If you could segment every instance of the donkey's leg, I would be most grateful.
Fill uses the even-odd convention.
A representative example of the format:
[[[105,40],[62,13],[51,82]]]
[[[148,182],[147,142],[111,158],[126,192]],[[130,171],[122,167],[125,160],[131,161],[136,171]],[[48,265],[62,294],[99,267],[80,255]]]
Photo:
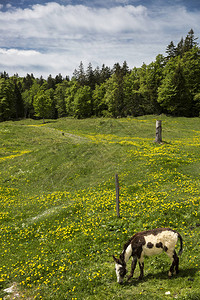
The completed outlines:
[[[174,249],[174,253],[173,257],[175,264],[175,274],[178,274],[179,272],[179,258],[175,250]]]
[[[132,263],[131,266],[131,271],[130,275],[129,275],[127,280],[128,280],[133,277],[134,271],[136,267],[137,261],[137,257],[133,257]]]
[[[144,274],[144,259],[142,256],[139,260],[140,274],[139,279],[141,280],[143,278]]]
[[[171,278],[173,274],[174,268],[176,265],[176,269],[177,271],[177,266],[178,262],[177,258],[178,258],[176,253],[174,249],[173,253],[171,250],[170,252],[166,251],[166,253],[170,259],[171,259],[172,263],[169,270],[168,274],[169,278]]]

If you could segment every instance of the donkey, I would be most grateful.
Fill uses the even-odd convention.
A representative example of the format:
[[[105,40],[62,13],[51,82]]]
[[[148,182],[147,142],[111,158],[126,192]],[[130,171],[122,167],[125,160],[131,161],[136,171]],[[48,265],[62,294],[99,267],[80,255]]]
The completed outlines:
[[[117,282],[121,284],[127,272],[126,265],[130,257],[132,256],[133,260],[132,259],[131,272],[129,276],[128,275],[128,280],[133,277],[134,271],[136,267],[137,261],[139,261],[140,273],[139,279],[142,279],[144,274],[144,255],[149,256],[158,254],[164,251],[172,261],[168,275],[170,279],[173,274],[177,274],[179,271],[178,267],[179,265],[179,258],[175,250],[175,246],[177,243],[178,239],[180,239],[180,249],[178,255],[181,256],[183,249],[183,241],[181,235],[176,231],[169,228],[157,228],[152,230],[144,231],[137,233],[125,244],[122,252],[119,259],[112,255],[115,262],[115,267],[117,278]],[[175,272],[173,271],[175,266]]]

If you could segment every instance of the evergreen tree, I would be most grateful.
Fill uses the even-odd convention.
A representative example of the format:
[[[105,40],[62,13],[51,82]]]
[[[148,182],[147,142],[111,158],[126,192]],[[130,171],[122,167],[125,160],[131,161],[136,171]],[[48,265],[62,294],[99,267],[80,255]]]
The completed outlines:
[[[184,44],[184,52],[186,52],[190,50],[195,46],[197,46],[198,42],[197,44],[196,40],[199,39],[194,37],[194,32],[192,28],[188,33],[188,34],[185,39]]]
[[[113,73],[115,74],[119,77],[123,77],[124,74],[121,67],[119,63],[115,63],[113,67]]]
[[[63,82],[63,79],[61,74],[60,72],[57,76],[56,74],[55,81],[55,85],[56,85]],[[69,80],[70,79],[66,80],[69,81]]]
[[[14,82],[14,90],[13,99],[15,110],[15,117],[16,119],[24,117],[24,106],[22,96],[19,85],[15,79]]]
[[[166,58],[168,60],[176,56],[177,52],[176,53],[176,48],[172,40],[169,45],[168,45],[166,49],[166,53],[168,54]]]
[[[17,99],[15,93],[15,85],[13,79],[9,79],[1,78],[0,81],[0,120],[3,121],[4,121],[16,118],[16,101]]]
[[[55,89],[55,85],[56,85],[55,79],[53,78],[51,74],[50,74],[47,79],[47,85],[46,89]]]
[[[37,93],[39,90],[39,85],[35,79],[30,89],[27,89],[22,92],[22,96],[24,108],[24,117],[27,118],[27,117],[32,118],[34,115],[33,101],[34,97]]]
[[[143,111],[142,104],[144,100],[142,95],[140,91],[139,90],[139,86],[140,88],[139,82],[138,69],[136,68],[134,68],[129,76],[129,74],[128,73],[125,77],[124,80],[124,115],[127,116],[132,115],[130,116],[135,116],[135,117],[143,114]]]
[[[104,83],[105,81],[111,77],[112,73],[111,69],[103,64],[100,72],[100,83]]]
[[[9,79],[9,77],[8,72],[7,74],[4,70],[3,74],[1,71],[0,76],[0,78]]]
[[[74,80],[78,81],[78,71],[79,70],[75,69],[72,76],[72,80]]]
[[[83,62],[81,60],[78,70],[75,69],[74,74],[73,72],[73,76],[72,78],[79,82],[79,84],[83,86],[87,83],[86,74],[85,74]]]
[[[122,72],[123,76],[127,76],[125,75],[130,74],[129,68],[127,62],[125,61],[124,60],[122,68]]]
[[[95,85],[99,85],[101,83],[100,76],[101,78],[100,70],[99,66],[97,66],[94,71],[93,73],[94,75],[95,81]]]
[[[30,89],[34,82],[34,78],[35,79],[32,73],[31,75],[29,74],[27,74],[26,77],[23,78],[23,82],[22,87],[23,91],[28,90]]]
[[[8,83],[4,77],[0,78],[0,121],[2,121],[9,120],[11,117],[11,105],[10,101],[12,96],[11,93],[11,87],[8,87],[9,81]]]
[[[163,78],[163,72],[165,65],[165,59],[162,55],[158,55],[156,58],[155,62],[150,63],[147,67],[146,64],[142,70],[141,69],[140,76],[140,88],[139,90],[143,97],[143,110],[145,114],[149,114],[156,113],[160,114],[161,112],[161,108],[157,101],[158,95],[158,89],[161,84],[161,82]]]
[[[182,57],[182,56],[184,53],[184,43],[183,36],[180,41],[177,45],[176,50],[176,56],[178,56]]]
[[[45,81],[41,75],[39,79],[37,79],[37,83],[41,86],[43,85]]]
[[[96,85],[94,73],[92,66],[92,65],[93,64],[89,63],[86,74],[86,85],[90,86],[91,90],[94,90],[95,88],[95,83]]]
[[[167,67],[166,74],[167,74],[163,81],[161,86],[158,90],[158,101],[163,108],[167,110],[165,111],[175,116],[191,116],[191,97],[186,83],[186,79],[184,75],[184,71],[183,66],[180,57],[175,61],[171,62]]]
[[[200,89],[200,49],[196,46],[194,46],[191,50],[185,53],[182,60],[184,67],[184,73],[186,78],[188,89],[189,87],[190,92],[192,95],[193,96],[198,93],[199,93]]]

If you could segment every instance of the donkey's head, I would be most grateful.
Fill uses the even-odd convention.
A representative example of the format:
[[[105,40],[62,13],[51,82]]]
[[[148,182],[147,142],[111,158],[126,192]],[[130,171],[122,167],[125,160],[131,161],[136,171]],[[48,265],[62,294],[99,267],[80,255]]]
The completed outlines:
[[[117,277],[117,282],[121,284],[123,283],[123,280],[127,272],[126,267],[126,263],[120,258],[121,259],[116,258],[113,254],[113,258],[115,262],[115,269]]]

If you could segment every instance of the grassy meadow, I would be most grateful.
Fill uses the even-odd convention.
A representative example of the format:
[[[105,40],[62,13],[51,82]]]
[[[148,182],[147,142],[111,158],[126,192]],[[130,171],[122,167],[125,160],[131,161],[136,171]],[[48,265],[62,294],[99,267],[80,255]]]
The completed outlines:
[[[174,118],[163,116],[146,116],[146,117],[119,119],[90,119],[80,120],[65,118],[57,120],[48,120],[44,125],[38,120],[9,121],[0,123],[0,253],[0,299],[35,299],[54,300],[75,299],[79,300],[142,299],[200,299],[200,209],[199,205],[200,195],[200,118]],[[170,262],[167,256],[163,254],[145,259],[144,280],[138,281],[139,266],[136,267],[133,279],[121,285],[117,284],[112,255],[119,255],[126,240],[136,232],[156,227],[170,227],[179,231],[184,239],[183,253],[180,259],[180,273],[171,279],[167,276]],[[115,173],[119,175],[120,189],[120,218],[116,218],[115,203]],[[163,135],[163,144],[154,143],[156,118],[162,120]],[[8,295],[5,289],[12,286],[12,293]]]

